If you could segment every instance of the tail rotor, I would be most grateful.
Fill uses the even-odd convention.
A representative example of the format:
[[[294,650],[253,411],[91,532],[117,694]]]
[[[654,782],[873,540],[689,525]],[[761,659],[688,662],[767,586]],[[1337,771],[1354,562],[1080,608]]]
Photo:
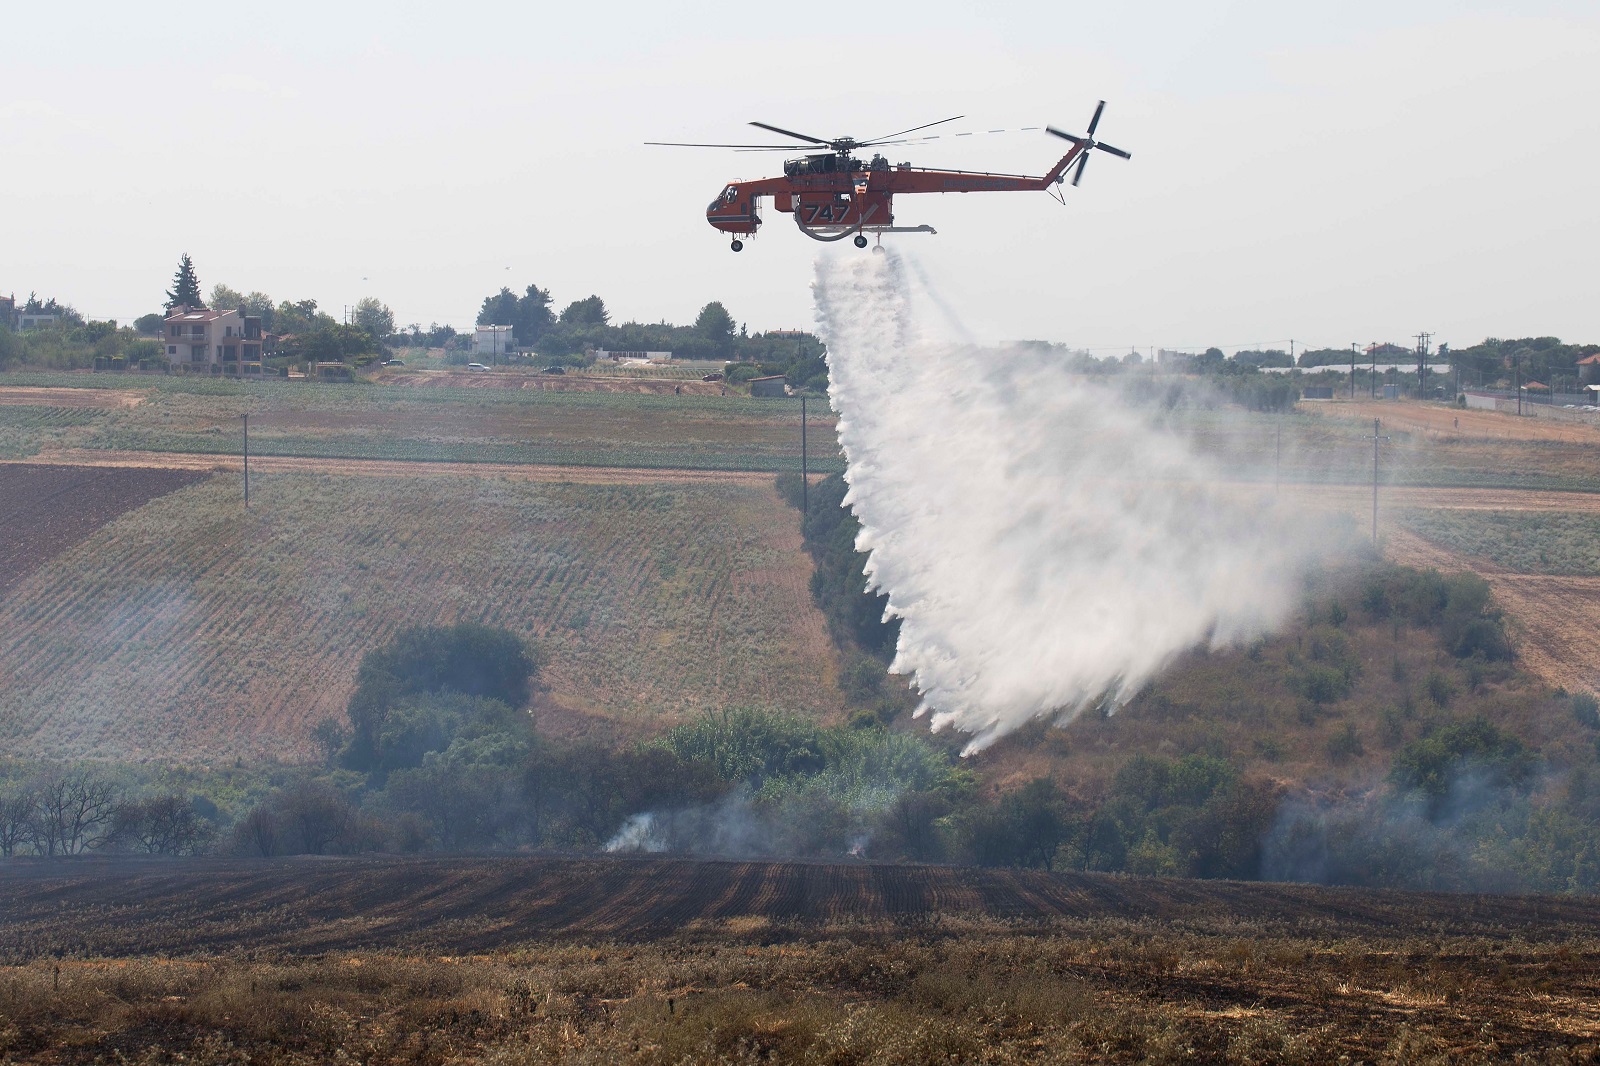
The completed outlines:
[[[1099,150],[1124,159],[1131,159],[1131,153],[1094,139],[1106,102],[1102,100],[1098,104],[1084,136],[1073,135],[1052,127],[1047,127],[1047,132],[1080,146],[1082,150],[1073,174],[1071,184],[1076,187],[1084,174],[1091,150]]]

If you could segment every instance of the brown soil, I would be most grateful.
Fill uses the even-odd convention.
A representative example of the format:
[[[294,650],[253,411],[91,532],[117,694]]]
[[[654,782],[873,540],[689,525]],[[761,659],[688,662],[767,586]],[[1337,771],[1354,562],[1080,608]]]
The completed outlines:
[[[1509,440],[1578,443],[1600,446],[1600,426],[1531,417],[1519,417],[1512,413],[1448,407],[1424,403],[1355,400],[1301,404],[1300,410],[1326,417],[1371,422],[1375,417],[1386,427],[1441,440]]]
[[[774,475],[766,473],[670,469],[408,461],[251,456],[250,466],[253,473],[289,472],[398,477],[450,476],[457,477],[510,478],[515,480],[588,484],[681,482],[714,482],[770,486]],[[73,449],[41,454],[26,460],[27,465],[69,464],[77,467],[157,469],[240,474],[242,463],[235,458],[177,453]],[[15,464],[0,459],[0,468]]]
[[[1600,578],[1519,574],[1480,558],[1455,554],[1403,529],[1386,529],[1386,556],[1405,565],[1435,568],[1447,573],[1468,571],[1480,574],[1489,584],[1497,600],[1516,625],[1521,665],[1550,685],[1575,690],[1600,691],[1600,651],[1596,635],[1600,633]]]
[[[21,463],[0,463],[0,570],[0,594],[62,552],[85,539],[114,518],[151,500],[203,478],[206,472],[151,469],[130,469]]]
[[[144,392],[128,390],[64,388],[20,386],[0,386],[0,405],[29,405],[97,409],[124,409],[136,406],[147,398]]]

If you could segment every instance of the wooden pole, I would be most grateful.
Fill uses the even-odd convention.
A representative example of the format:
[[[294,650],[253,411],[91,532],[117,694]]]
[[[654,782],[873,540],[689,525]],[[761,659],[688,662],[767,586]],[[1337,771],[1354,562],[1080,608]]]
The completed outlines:
[[[809,483],[808,470],[807,418],[806,413],[807,396],[803,391],[801,395],[802,406],[802,528],[805,518],[809,514],[808,498]]]
[[[249,503],[248,436],[248,414],[243,414],[242,418],[243,422],[243,476],[244,506],[248,509]]]

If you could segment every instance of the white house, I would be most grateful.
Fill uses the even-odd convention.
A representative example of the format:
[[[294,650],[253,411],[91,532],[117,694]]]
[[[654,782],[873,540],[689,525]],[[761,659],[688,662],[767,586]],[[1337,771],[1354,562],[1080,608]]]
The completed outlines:
[[[515,344],[512,325],[480,325],[475,328],[473,351],[474,355],[488,355],[492,357],[507,354],[513,351]]]
[[[235,310],[210,310],[179,305],[171,309],[164,321],[166,355],[170,364],[188,366],[220,366],[226,371],[237,372],[241,363],[260,363],[262,348],[261,318],[253,316],[244,316]]]

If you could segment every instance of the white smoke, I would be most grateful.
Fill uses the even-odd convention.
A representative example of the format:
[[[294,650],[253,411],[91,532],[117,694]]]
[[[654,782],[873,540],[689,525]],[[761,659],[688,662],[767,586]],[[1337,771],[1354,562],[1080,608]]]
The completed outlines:
[[[903,620],[892,671],[913,676],[936,730],[950,725],[974,735],[966,751],[977,751],[1036,716],[1072,717],[1097,701],[1124,702],[1178,656],[1197,645],[1221,646],[1254,638],[1282,620],[1291,608],[1307,544],[1304,530],[1288,531],[1264,504],[1221,482],[1220,472],[1162,419],[1158,405],[1135,403],[1127,387],[1067,372],[1061,354],[1035,348],[995,350],[944,341],[922,327],[931,298],[893,253],[820,259],[814,289],[820,331],[827,344],[831,395],[847,460],[848,503],[862,523],[857,548],[869,552],[868,582],[888,595],[888,612]]]

